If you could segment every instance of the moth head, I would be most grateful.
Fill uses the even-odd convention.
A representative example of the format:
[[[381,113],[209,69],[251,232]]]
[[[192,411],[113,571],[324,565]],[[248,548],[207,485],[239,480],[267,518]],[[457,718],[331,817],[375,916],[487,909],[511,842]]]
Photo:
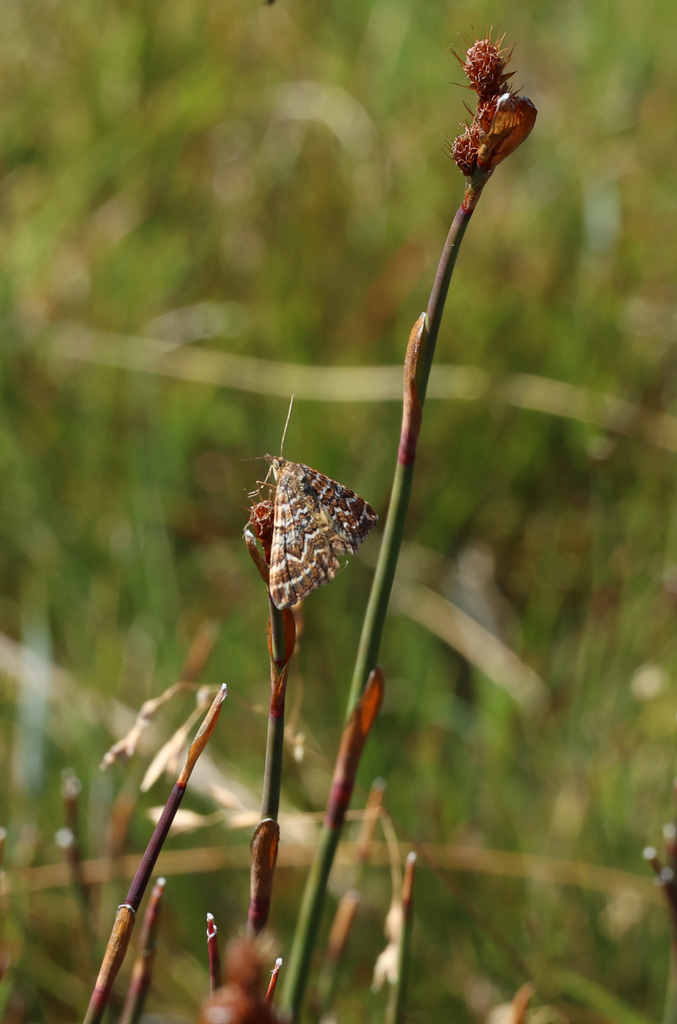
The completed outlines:
[[[280,471],[284,465],[286,461],[282,456],[274,456],[266,453],[265,458],[269,462],[276,480]]]

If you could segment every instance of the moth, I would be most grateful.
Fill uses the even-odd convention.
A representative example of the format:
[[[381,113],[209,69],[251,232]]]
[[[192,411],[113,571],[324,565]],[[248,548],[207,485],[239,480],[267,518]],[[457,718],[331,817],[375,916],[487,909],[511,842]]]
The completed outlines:
[[[280,456],[266,455],[276,480],[272,544],[270,556],[269,589],[273,603],[280,609],[291,607],[334,578],[340,569],[339,557],[356,553],[377,522],[378,516],[366,501],[348,488],[306,465],[289,461]]]

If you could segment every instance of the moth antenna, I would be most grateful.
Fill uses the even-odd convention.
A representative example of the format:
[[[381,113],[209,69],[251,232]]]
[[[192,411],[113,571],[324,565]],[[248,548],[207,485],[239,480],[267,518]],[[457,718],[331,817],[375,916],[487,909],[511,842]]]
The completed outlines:
[[[288,411],[283,432],[280,449],[280,457],[283,458],[283,448],[287,430],[289,424],[293,406],[295,395],[296,394],[292,394],[290,400]]]

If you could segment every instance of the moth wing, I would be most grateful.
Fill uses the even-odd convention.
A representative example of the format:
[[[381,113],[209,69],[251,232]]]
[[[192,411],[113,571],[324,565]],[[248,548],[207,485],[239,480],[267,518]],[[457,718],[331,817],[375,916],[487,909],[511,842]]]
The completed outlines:
[[[345,486],[306,466],[301,466],[306,480],[307,492],[315,496],[329,524],[337,535],[333,539],[333,547],[337,555],[356,553],[361,543],[366,539],[378,520],[377,515],[367,501]]]
[[[296,473],[297,464],[286,463],[279,473],[275,498],[274,523],[270,562],[269,587],[273,603],[280,609],[290,607],[305,598],[309,593],[333,579],[341,567],[328,530],[326,518],[317,498],[305,492]]]

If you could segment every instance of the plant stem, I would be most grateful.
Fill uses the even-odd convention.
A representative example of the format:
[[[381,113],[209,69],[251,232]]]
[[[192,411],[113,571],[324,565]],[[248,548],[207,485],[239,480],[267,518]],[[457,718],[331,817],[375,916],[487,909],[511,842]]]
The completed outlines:
[[[284,739],[284,707],[280,714],[275,714],[271,708],[268,723],[262,801],[261,819],[271,818],[277,821],[279,810]]]
[[[390,505],[358,650],[348,704],[349,719],[377,662],[394,577],[408,512],[422,411],[437,338],[450,281],[462,239],[488,176],[478,172],[466,188],[465,198],[452,222],[439,263],[427,308],[412,329],[405,359],[404,401],[401,434]],[[308,876],[282,994],[282,1007],[297,1021],[305,993],[311,958],[316,943],[328,879],[343,825],[332,830],[325,820],[313,864]]]
[[[250,901],[248,916],[248,930],[251,935],[258,935],[265,927],[269,913],[280,829],[277,823],[281,789],[285,718],[285,695],[290,661],[295,645],[295,620],[290,609],[278,610],[269,595],[270,614],[268,628],[268,643],[270,659],[271,689],[264,772],[261,818],[253,837],[251,846]]]
[[[289,611],[285,613],[277,609],[269,596],[270,612],[270,621],[271,697],[267,735],[261,817],[278,820],[284,740],[286,683],[289,658],[293,650],[295,628]]]
[[[217,693],[190,747],[183,767],[169,797],[149,842],[123,904],[118,907],[115,919],[103,960],[84,1020],[86,1024],[100,1024],[108,1003],[113,984],[126,953],[133,929],[136,915],[157,860],[185,793],[188,782],[197,761],[213,732],[223,703],[228,692],[224,683]]]
[[[400,445],[394,477],[390,505],[358,650],[348,703],[348,712],[352,709],[368,677],[378,658],[386,616],[408,513],[413,483],[417,436],[412,438],[412,425],[404,411]],[[415,367],[415,382],[420,410],[422,411],[444,306],[458,251],[474,208],[463,203],[459,209],[451,225],[439,264],[425,316],[424,342]]]
[[[323,899],[335,852],[341,837],[345,815],[349,805],[361,756],[369,734],[382,705],[384,688],[382,671],[377,667],[370,675],[365,689],[344,728],[317,851],[307,880],[282,995],[282,1009],[297,1019],[306,985],[323,907]]]
[[[118,1024],[136,1024],[142,1015],[147,994],[150,987],[155,957],[160,917],[160,912],[166,883],[164,878],[159,878],[154,887],[143,920],[138,952],[133,968],[125,1003]]]
[[[281,1007],[283,1012],[291,1013],[293,1021],[298,1020],[301,1004],[305,993],[311,961],[320,924],[323,907],[323,899],[336,850],[341,837],[341,830],[329,829],[325,825],[322,829],[316,853],[308,875],[291,950],[287,961],[288,969],[285,975],[281,999]]]
[[[221,987],[222,979],[221,958],[218,937],[218,931],[213,914],[207,913],[207,946],[210,995],[213,995],[216,990]]]

